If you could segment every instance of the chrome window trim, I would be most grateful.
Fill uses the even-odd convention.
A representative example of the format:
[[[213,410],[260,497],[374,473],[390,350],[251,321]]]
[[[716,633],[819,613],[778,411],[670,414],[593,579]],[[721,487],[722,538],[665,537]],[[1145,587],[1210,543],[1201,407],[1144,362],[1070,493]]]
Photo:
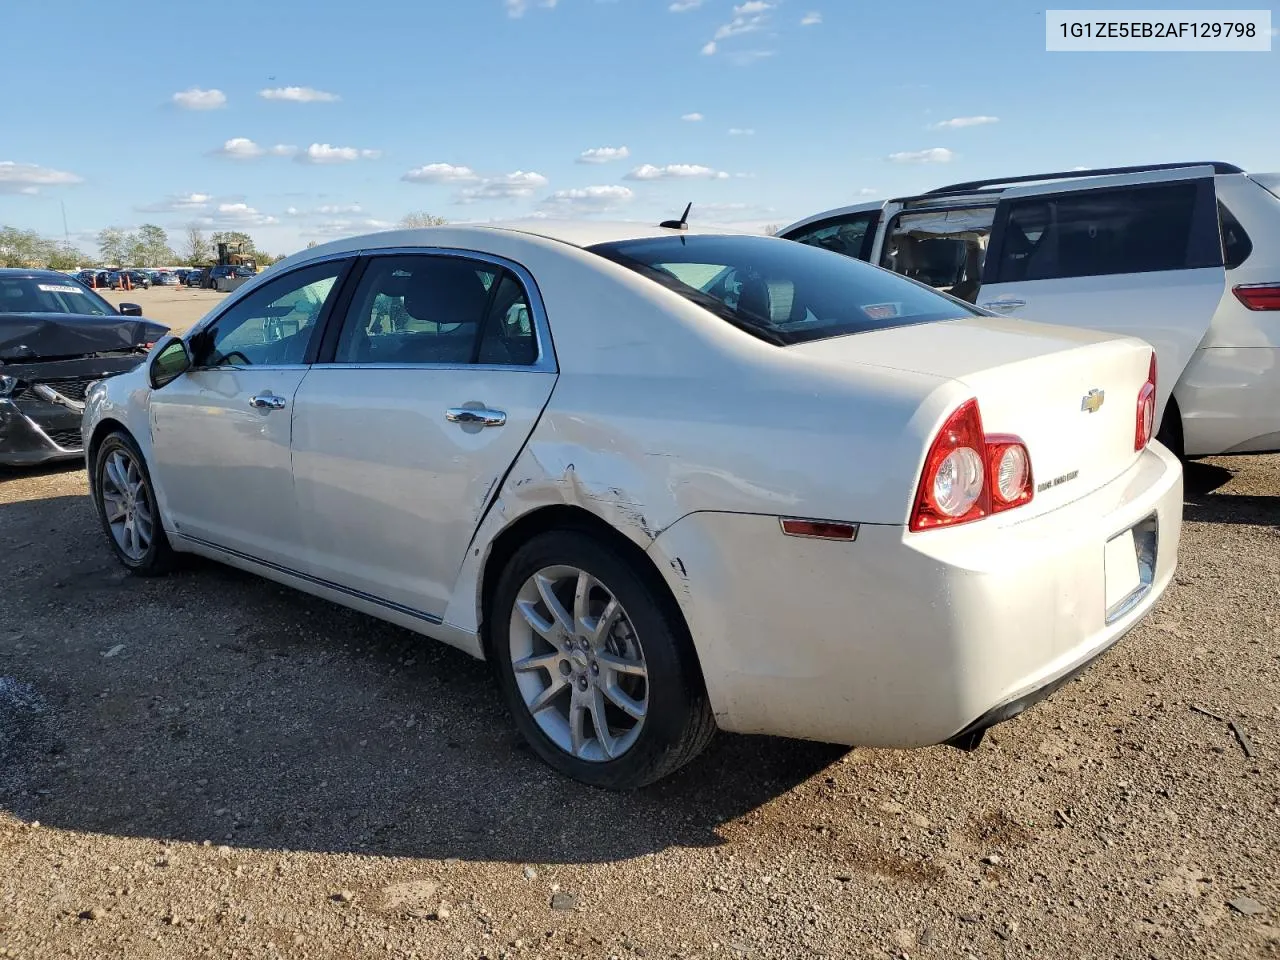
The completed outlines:
[[[241,371],[278,371],[309,370],[312,365],[306,364],[268,364],[260,365],[228,364],[222,364],[213,366],[193,366],[186,373],[207,372],[214,372],[234,370]]]
[[[409,247],[398,246],[382,248],[366,248],[358,252],[360,256],[372,258],[391,256],[441,256],[474,260],[509,270],[522,285],[533,320],[537,358],[533,364],[467,364],[447,363],[393,364],[328,362],[315,364],[316,368],[426,370],[459,370],[557,373],[558,367],[544,304],[536,281],[529,270],[517,262],[501,256],[482,251],[460,248],[427,246]],[[349,313],[339,321],[345,324]]]

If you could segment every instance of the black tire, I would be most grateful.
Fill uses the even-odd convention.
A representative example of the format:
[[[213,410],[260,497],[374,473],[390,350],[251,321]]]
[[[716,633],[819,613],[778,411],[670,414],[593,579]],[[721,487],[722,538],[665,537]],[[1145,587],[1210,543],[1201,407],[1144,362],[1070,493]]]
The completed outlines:
[[[131,437],[123,431],[115,431],[102,440],[95,453],[93,467],[93,493],[94,505],[108,542],[120,563],[132,574],[145,577],[165,575],[177,565],[177,556],[172,549],[164,530],[154,492],[154,488],[144,458]],[[147,548],[138,556],[132,556],[122,548],[108,520],[104,496],[104,477],[109,459],[116,452],[122,452],[135,463],[144,483],[145,495],[152,519],[152,535]]]
[[[645,571],[585,531],[559,530],[539,534],[515,552],[500,576],[488,614],[487,653],[519,732],[547,764],[564,775],[592,786],[617,791],[636,789],[666,777],[695,758],[713,738],[716,726],[688,631],[671,598],[665,596],[654,572]],[[558,565],[577,567],[603,583],[624,608],[641,646],[647,672],[647,714],[633,745],[618,759],[596,761],[581,759],[556,744],[534,719],[518,686],[511,656],[511,623],[517,597],[524,584],[539,570]]]
[[[1175,400],[1171,396],[1155,439],[1170,450],[1177,457],[1181,460],[1185,460],[1182,420],[1180,410]]]

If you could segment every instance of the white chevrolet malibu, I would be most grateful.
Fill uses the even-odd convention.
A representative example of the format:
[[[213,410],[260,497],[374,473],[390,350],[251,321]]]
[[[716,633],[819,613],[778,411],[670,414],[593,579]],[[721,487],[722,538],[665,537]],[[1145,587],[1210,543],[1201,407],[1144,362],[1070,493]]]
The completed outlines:
[[[90,390],[83,430],[93,498],[112,547],[126,568],[143,575],[166,571],[179,553],[201,554],[403,626],[491,661],[520,731],[551,766],[590,785],[636,788],[686,764],[718,729],[875,746],[976,745],[984,730],[1047,695],[1144,618],[1173,576],[1180,533],[1182,478],[1178,461],[1151,438],[1156,374],[1151,347],[1136,339],[994,317],[914,282],[838,254],[774,238],[626,224],[545,223],[507,227],[444,227],[359,237],[304,251],[239,289],[184,337],[162,340],[145,365]]]

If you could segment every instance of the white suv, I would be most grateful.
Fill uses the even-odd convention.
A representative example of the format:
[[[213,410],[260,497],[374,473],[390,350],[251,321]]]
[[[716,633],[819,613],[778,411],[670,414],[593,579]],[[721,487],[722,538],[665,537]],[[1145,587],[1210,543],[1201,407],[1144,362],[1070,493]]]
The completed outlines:
[[[1129,333],[1156,347],[1159,368],[1158,417],[1162,417],[1159,439],[1184,457],[1280,451],[1280,174],[1250,174],[1224,163],[1195,163],[1073,171],[956,184],[915,196],[830,210],[785,227],[777,235],[876,263],[994,312],[1035,320]]]

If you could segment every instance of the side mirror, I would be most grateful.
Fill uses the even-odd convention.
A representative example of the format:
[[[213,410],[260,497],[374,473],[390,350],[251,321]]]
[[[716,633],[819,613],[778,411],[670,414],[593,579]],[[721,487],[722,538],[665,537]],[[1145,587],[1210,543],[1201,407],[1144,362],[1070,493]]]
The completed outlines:
[[[119,304],[119,314],[123,316],[142,317],[142,306],[136,303],[127,302]]]
[[[161,340],[153,350],[149,360],[149,381],[152,389],[159,389],[176,379],[192,367],[192,361],[185,342],[178,337],[168,336]]]

